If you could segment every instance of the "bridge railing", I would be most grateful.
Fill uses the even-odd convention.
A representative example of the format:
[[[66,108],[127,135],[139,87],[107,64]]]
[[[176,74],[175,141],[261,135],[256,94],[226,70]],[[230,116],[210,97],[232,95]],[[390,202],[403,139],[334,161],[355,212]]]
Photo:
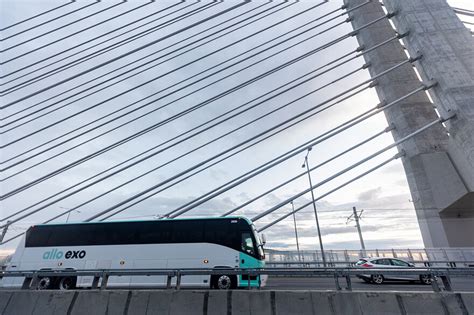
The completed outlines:
[[[454,262],[459,266],[466,266],[464,267],[474,266],[474,248],[467,247],[465,248],[435,248],[413,249],[385,249],[345,250],[324,250],[327,263],[337,264],[356,261],[361,258],[368,257],[397,258],[405,260],[414,263],[418,262],[422,263],[429,262],[429,266],[438,266],[440,267],[449,266],[449,263]],[[299,251],[293,250],[277,250],[269,248],[266,251],[266,263],[271,264],[285,262],[310,262],[322,260],[321,252],[317,250],[303,250]]]
[[[474,261],[468,261],[462,260],[458,261],[452,260],[448,261],[444,260],[412,260],[408,261],[420,267],[441,267],[458,268],[456,267],[465,268],[474,268]],[[301,268],[320,267],[324,265],[324,263],[321,259],[317,261],[280,261],[266,262],[266,267],[278,267],[283,266],[289,268]],[[354,261],[330,261],[325,264],[330,267],[351,267],[355,266],[356,262]]]
[[[61,270],[39,270],[5,271],[1,274],[3,278],[12,277],[20,277],[24,278],[22,289],[36,289],[39,279],[46,277],[74,277],[89,276],[93,277],[91,289],[108,289],[108,279],[113,276],[167,276],[166,286],[167,290],[173,288],[177,290],[181,289],[181,281],[183,276],[213,275],[240,275],[247,276],[248,286],[249,290],[251,287],[251,277],[264,275],[269,276],[295,276],[308,278],[327,277],[334,278],[334,282],[336,290],[342,290],[340,280],[344,279],[346,284],[345,289],[351,291],[352,287],[351,277],[363,274],[369,276],[374,275],[425,276],[429,276],[432,288],[436,293],[442,290],[448,291],[452,291],[451,278],[456,277],[474,277],[474,268],[424,268],[420,267],[406,268],[392,268],[388,269],[372,268],[342,267],[340,268],[330,267],[321,268],[290,268],[228,269],[115,269],[73,270],[69,269]],[[173,287],[172,283],[173,278],[177,278]],[[259,289],[261,277],[258,277],[259,281]],[[441,288],[438,279],[442,284]]]

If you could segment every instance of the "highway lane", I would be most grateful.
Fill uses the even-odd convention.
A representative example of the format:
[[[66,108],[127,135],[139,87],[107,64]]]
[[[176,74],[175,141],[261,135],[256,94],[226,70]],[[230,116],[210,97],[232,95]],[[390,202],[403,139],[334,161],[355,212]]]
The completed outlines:
[[[265,290],[336,290],[335,282],[333,278],[315,278],[277,277],[269,277]],[[370,284],[363,282],[361,279],[355,278],[351,278],[352,288],[355,291],[433,291],[432,286],[418,283],[400,282],[387,282],[380,285]],[[452,278],[451,281],[452,287],[454,291],[474,292],[474,277],[472,278]],[[346,283],[344,278],[340,278],[339,283],[344,290]],[[440,280],[438,281],[441,289],[443,286]]]

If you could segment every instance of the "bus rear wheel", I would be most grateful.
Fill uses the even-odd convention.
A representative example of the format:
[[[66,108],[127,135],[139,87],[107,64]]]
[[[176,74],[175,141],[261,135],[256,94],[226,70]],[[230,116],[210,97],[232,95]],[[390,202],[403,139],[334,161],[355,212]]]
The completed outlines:
[[[75,288],[76,284],[76,277],[65,277],[61,278],[58,285],[60,290],[70,290]]]
[[[212,287],[216,289],[223,290],[235,289],[237,281],[235,276],[227,275],[219,275],[217,276],[213,276],[212,282]]]

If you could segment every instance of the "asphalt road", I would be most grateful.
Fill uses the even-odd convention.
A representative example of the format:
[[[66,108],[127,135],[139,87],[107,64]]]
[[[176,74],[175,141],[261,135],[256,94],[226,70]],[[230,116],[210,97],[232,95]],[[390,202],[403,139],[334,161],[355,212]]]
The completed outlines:
[[[265,290],[336,290],[335,282],[333,278],[298,278],[294,277],[290,278],[282,277],[269,277]],[[352,289],[355,291],[433,291],[432,285],[423,285],[419,283],[399,282],[386,282],[381,285],[369,284],[364,282],[360,279],[356,278],[352,278]],[[474,292],[474,277],[470,278],[452,278],[451,281],[452,287],[454,291],[465,291]],[[338,280],[343,290],[346,285],[346,280],[342,278]],[[443,286],[440,280],[438,281],[441,289]]]

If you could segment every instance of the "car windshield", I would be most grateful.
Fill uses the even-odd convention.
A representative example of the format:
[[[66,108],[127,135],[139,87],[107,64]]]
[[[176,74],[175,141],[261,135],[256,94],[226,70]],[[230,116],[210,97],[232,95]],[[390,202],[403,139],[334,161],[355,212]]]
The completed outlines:
[[[367,262],[368,261],[364,259],[360,259],[356,264],[357,265],[361,265]]]

